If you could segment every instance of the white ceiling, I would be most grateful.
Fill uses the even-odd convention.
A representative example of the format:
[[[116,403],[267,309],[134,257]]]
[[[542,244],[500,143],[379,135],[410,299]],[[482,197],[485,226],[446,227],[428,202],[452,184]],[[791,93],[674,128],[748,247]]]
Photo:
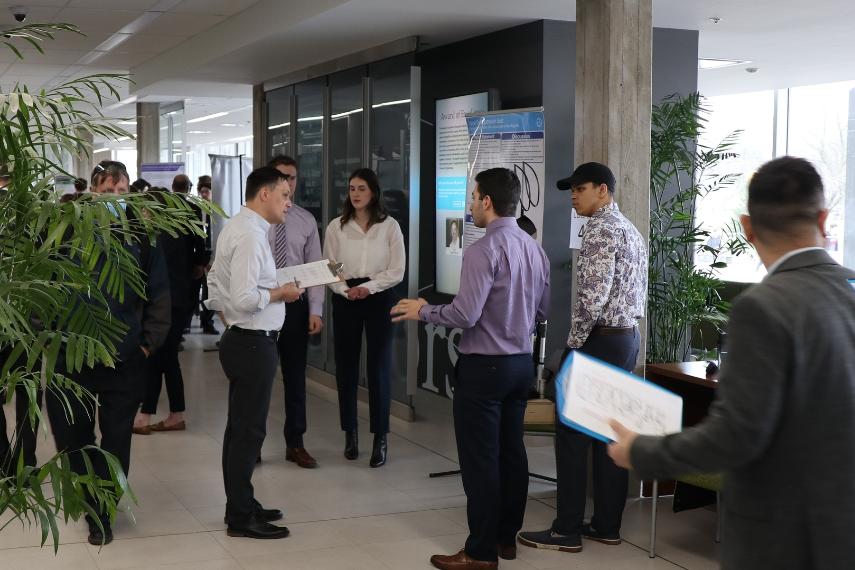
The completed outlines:
[[[251,94],[250,85],[315,64],[414,34],[433,46],[539,19],[575,20],[575,0],[225,0],[0,0],[0,25],[15,23],[7,7],[20,4],[29,8],[28,22],[66,22],[80,26],[86,37],[61,32],[55,41],[45,43],[45,55],[25,48],[23,63],[10,50],[0,50],[0,88],[21,80],[31,88],[48,87],[83,73],[130,72],[137,83],[122,98],[134,95],[141,101],[168,101],[188,98],[187,118],[244,107]],[[855,78],[855,35],[850,28],[855,19],[855,3],[850,0],[715,0],[654,0],[654,22],[656,26],[700,30],[700,56],[747,60],[753,63],[729,69],[700,71],[700,90],[706,94],[757,90]],[[115,116],[134,115],[133,107],[125,104],[110,111]],[[214,120],[196,125],[202,131],[221,124]],[[757,73],[746,73],[745,67],[758,67]],[[722,18],[717,25],[709,19],[713,17]]]

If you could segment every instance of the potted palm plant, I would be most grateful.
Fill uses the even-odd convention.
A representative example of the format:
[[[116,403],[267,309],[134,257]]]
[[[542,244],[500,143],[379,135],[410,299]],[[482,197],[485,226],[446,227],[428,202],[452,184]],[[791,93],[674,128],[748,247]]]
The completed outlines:
[[[724,173],[727,160],[736,156],[734,149],[741,131],[734,131],[712,147],[703,146],[697,141],[708,119],[708,112],[700,95],[696,93],[684,97],[672,96],[652,109],[651,162],[651,207],[649,241],[648,309],[647,319],[648,337],[647,362],[671,362],[688,360],[692,343],[692,330],[703,324],[711,324],[718,330],[726,322],[729,305],[721,296],[722,281],[718,277],[718,270],[727,265],[722,259],[727,254],[739,255],[748,247],[734,219],[719,242],[710,240],[711,232],[696,219],[696,206],[698,199],[733,185],[740,174]],[[701,264],[696,261],[696,253],[702,253],[707,262]]]
[[[32,92],[25,84],[0,87],[0,171],[5,184],[0,192],[0,391],[8,404],[16,390],[28,395],[28,424],[33,428],[44,419],[35,393],[40,389],[85,400],[93,397],[63,373],[98,363],[113,366],[117,342],[125,331],[107,309],[105,294],[120,297],[129,287],[144,296],[144,276],[125,245],[132,240],[154,240],[159,233],[204,232],[186,199],[168,195],[164,203],[144,194],[117,196],[84,195],[80,200],[61,202],[55,186],[56,177],[72,175],[64,168],[63,156],[83,152],[81,132],[112,139],[129,135],[99,111],[103,100],[118,98],[116,85],[129,79],[118,75],[90,75],[47,89]],[[67,455],[61,451],[40,465],[26,466],[22,458],[9,454],[0,465],[0,515],[10,522],[16,520],[40,526],[43,545],[50,536],[56,549],[59,544],[58,520],[75,520],[92,512],[92,501],[114,516],[119,498],[132,493],[118,460],[105,453],[111,478],[101,481],[89,465],[86,474],[74,473]],[[81,33],[73,26],[65,24],[33,24],[4,30],[5,45],[21,58],[21,45],[28,44],[38,50],[57,33]],[[198,200],[198,206],[210,212],[210,205]]]

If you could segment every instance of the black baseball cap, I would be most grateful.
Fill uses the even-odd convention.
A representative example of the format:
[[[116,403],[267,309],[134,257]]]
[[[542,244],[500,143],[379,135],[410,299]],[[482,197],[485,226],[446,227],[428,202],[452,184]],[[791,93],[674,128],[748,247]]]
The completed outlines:
[[[559,190],[569,190],[574,187],[590,182],[596,185],[602,184],[606,184],[610,192],[614,192],[616,183],[615,178],[612,172],[606,165],[595,162],[589,162],[580,165],[576,168],[570,177],[564,178],[558,181],[556,185]]]

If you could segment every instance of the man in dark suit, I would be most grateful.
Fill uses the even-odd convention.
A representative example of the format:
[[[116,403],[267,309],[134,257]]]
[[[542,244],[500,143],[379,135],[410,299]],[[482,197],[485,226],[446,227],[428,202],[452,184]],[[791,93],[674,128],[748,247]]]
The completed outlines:
[[[639,436],[613,421],[618,440],[608,451],[617,464],[636,470],[641,478],[649,479],[701,472],[724,472],[722,569],[832,569],[855,568],[855,544],[850,537],[855,526],[855,314],[855,272],[838,265],[823,249],[827,216],[821,178],[809,161],[785,156],[765,164],[753,176],[748,189],[748,215],[741,218],[746,237],[754,245],[769,274],[733,304],[728,330],[729,355],[722,368],[718,398],[705,421],[682,432],[663,437]]]

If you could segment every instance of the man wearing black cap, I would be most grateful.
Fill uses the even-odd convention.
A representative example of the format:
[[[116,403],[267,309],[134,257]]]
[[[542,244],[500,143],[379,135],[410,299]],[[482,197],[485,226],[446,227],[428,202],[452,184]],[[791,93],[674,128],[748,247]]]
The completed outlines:
[[[639,350],[640,338],[637,325],[644,313],[647,285],[647,248],[644,240],[635,227],[621,214],[614,199],[615,179],[610,169],[603,164],[590,162],[578,166],[570,177],[557,182],[558,189],[571,191],[573,206],[578,214],[590,218],[583,231],[579,253],[577,299],[572,314],[571,326],[564,358],[574,349],[628,371],[634,368]],[[525,546],[571,552],[582,551],[582,536],[611,546],[620,544],[620,526],[627,493],[628,471],[620,468],[608,457],[606,444],[581,433],[556,421],[556,459],[558,486],[557,516],[550,529],[538,532],[521,532],[517,539]],[[587,486],[587,455],[591,447],[595,513],[588,524],[584,522]]]

